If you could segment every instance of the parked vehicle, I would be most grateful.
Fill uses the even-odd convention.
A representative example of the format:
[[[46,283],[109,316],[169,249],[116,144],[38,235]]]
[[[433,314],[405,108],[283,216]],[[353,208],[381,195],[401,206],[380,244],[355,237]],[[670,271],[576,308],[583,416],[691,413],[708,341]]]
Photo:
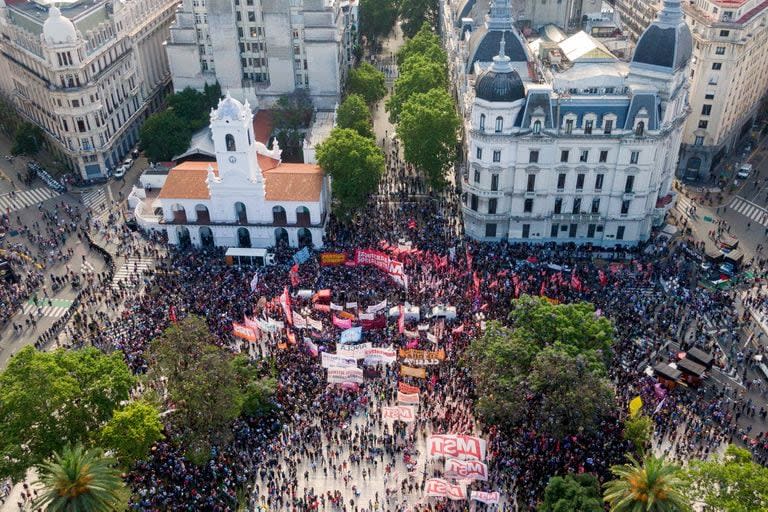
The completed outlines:
[[[121,165],[123,166],[118,167],[114,173],[113,176],[118,179],[120,179],[124,177],[128,169],[125,165]]]
[[[131,168],[134,162],[133,158],[126,158],[123,163],[123,165],[126,169],[126,170]]]
[[[746,163],[741,165],[737,173],[737,177],[740,179],[746,179],[749,177],[751,173],[753,168],[752,164],[751,164]]]

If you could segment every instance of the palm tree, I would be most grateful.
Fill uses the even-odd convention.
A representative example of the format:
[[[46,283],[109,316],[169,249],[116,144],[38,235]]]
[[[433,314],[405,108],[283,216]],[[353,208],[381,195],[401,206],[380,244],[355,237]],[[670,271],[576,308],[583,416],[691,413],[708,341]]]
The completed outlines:
[[[103,455],[100,449],[86,449],[81,445],[65,447],[61,454],[55,452],[52,459],[38,465],[39,484],[43,485],[43,493],[33,503],[35,508],[41,507],[49,512],[101,512],[122,511],[126,509],[129,493],[122,480],[118,471],[113,467],[114,460]]]
[[[604,501],[609,503],[611,512],[684,512],[692,510],[689,501],[683,493],[684,483],[681,469],[676,465],[668,464],[661,458],[657,458],[652,455],[645,457],[642,464],[629,454],[630,464],[612,466],[611,471],[616,479],[605,484]]]

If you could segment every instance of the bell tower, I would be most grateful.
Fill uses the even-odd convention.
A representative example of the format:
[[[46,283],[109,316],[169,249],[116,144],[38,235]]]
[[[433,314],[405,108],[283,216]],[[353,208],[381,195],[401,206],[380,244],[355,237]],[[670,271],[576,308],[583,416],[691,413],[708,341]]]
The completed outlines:
[[[219,180],[224,183],[236,181],[246,181],[260,186],[263,196],[263,177],[258,162],[256,143],[253,131],[253,113],[248,101],[244,105],[227,93],[226,97],[220,100],[216,109],[212,109],[210,117],[210,126],[218,167]]]

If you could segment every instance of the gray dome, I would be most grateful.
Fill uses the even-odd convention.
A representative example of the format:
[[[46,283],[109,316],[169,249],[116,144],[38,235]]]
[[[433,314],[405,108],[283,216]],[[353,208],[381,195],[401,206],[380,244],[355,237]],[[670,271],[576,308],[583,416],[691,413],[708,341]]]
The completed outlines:
[[[55,5],[49,8],[49,15],[43,25],[42,30],[44,40],[51,44],[57,44],[74,43],[77,39],[77,33],[74,24],[67,18],[62,16],[61,12]]]
[[[491,68],[483,73],[476,82],[475,89],[477,98],[493,102],[512,102],[525,98],[525,89],[522,81],[517,71],[513,69],[505,72],[498,72]]]
[[[657,20],[647,27],[639,39],[632,58],[633,63],[644,64],[667,68],[676,71],[685,67],[691,58],[693,45],[691,32],[682,15],[680,0],[664,0],[664,4]]]
[[[502,37],[505,41],[505,54],[514,62],[526,62],[528,58],[522,42],[514,30],[490,30],[486,27],[480,27],[472,33],[468,47],[468,53],[469,57],[467,62],[466,73],[471,74],[474,72],[474,62],[491,62],[496,54],[497,55]]]

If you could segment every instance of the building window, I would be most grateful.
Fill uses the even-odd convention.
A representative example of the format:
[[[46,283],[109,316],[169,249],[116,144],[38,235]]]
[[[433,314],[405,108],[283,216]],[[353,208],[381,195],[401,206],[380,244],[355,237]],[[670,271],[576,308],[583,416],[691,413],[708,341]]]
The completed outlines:
[[[522,227],[522,238],[526,239],[530,237],[530,224],[523,224]]]
[[[576,214],[580,213],[581,207],[581,198],[575,198],[573,202],[572,209],[572,214]]]
[[[538,120],[536,120],[533,125],[533,133],[538,135],[541,131],[541,122]]]
[[[602,150],[599,154],[599,161],[600,163],[604,163],[607,162],[608,155],[608,151],[606,150]]]
[[[632,151],[630,154],[630,164],[634,164],[634,165],[638,164],[640,151]]]
[[[696,136],[695,139],[694,145],[699,146],[703,145],[704,143],[704,137],[702,136]]]
[[[586,162],[588,161],[589,151],[587,150],[582,150],[580,156],[579,161],[582,162]]]
[[[559,229],[559,224],[552,224],[550,233],[550,237],[553,238],[557,238]]]
[[[582,190],[584,187],[585,178],[585,174],[581,173],[577,174],[577,178],[576,187],[577,190]]]
[[[587,238],[594,238],[596,226],[595,224],[589,224],[588,227],[587,234]]]
[[[627,193],[631,193],[633,192],[634,180],[635,177],[632,175],[630,175],[626,177],[625,187],[624,192]]]
[[[717,46],[715,51],[716,55],[724,55],[726,50],[726,48],[721,46]]]
[[[599,191],[602,190],[603,186],[604,176],[603,174],[597,174],[595,180],[595,190]]]
[[[591,213],[594,214],[598,214],[600,209],[600,198],[593,198],[591,205]]]
[[[524,200],[524,212],[527,213],[531,213],[533,210],[533,200],[532,198],[528,198]]]
[[[616,234],[616,239],[618,240],[622,240],[624,239],[625,231],[625,226],[618,226]]]
[[[562,173],[558,175],[557,188],[561,190],[565,188],[566,180],[566,173]]]
[[[497,208],[497,198],[490,198],[488,202],[488,214],[496,214]]]
[[[534,192],[535,188],[536,176],[535,174],[529,174],[527,178],[527,192]]]
[[[569,162],[568,161],[569,155],[569,150],[561,150],[561,153],[560,162],[565,163]]]
[[[493,162],[500,162],[501,158],[501,151],[499,150],[495,150],[493,153]]]
[[[563,199],[561,198],[555,198],[554,207],[554,213],[556,214],[560,214],[562,213],[562,209]]]
[[[705,104],[702,106],[702,110],[701,114],[704,115],[710,115],[712,106],[711,104]]]
[[[476,150],[476,158],[479,160],[483,159],[482,158],[482,149],[481,147],[477,147]]]
[[[720,37],[728,37],[730,33],[730,31],[728,30],[721,30],[720,33]]]
[[[471,194],[470,202],[470,206],[473,211],[477,211],[478,209],[478,198],[475,194]]]
[[[539,155],[539,151],[537,150],[531,150],[529,153],[529,162],[532,163],[538,163]]]
[[[503,129],[503,118],[504,117],[498,116],[495,121],[495,133],[501,133]]]
[[[494,223],[490,223],[485,225],[485,236],[488,237],[496,237],[496,231],[497,225]]]
[[[481,114],[480,116],[480,120],[479,129],[482,131],[486,130],[485,129],[485,114]]]
[[[642,136],[644,135],[644,131],[645,125],[644,121],[640,121],[639,123],[638,121],[635,131],[635,135],[638,136]]]
[[[607,119],[605,120],[604,121],[604,134],[611,134],[613,126],[613,120],[611,119]]]
[[[474,182],[476,183],[480,183],[480,171],[477,169],[475,169],[474,172]]]
[[[722,63],[717,62],[712,64],[712,70],[721,70],[722,66]]]
[[[709,94],[705,94],[705,99],[708,100],[713,100],[715,96],[714,93],[707,93]]]
[[[592,133],[593,125],[593,120],[589,119],[591,120],[586,120],[584,124],[584,133],[588,135]]]
[[[708,121],[706,120],[700,120],[698,123],[698,128],[702,129],[706,129],[708,126]]]
[[[569,229],[569,236],[570,238],[574,238],[577,236],[578,224],[570,224]]]
[[[566,119],[566,125],[565,130],[566,134],[571,134],[573,129],[574,122],[573,119]]]
[[[623,202],[622,200],[621,210],[621,214],[623,215],[627,215],[629,211],[630,205],[631,200],[624,200]]]
[[[231,152],[236,151],[236,146],[234,137],[230,134],[226,134],[225,138],[226,150]]]
[[[499,182],[499,175],[494,173],[491,177],[491,189],[492,191],[496,191],[498,190]]]

